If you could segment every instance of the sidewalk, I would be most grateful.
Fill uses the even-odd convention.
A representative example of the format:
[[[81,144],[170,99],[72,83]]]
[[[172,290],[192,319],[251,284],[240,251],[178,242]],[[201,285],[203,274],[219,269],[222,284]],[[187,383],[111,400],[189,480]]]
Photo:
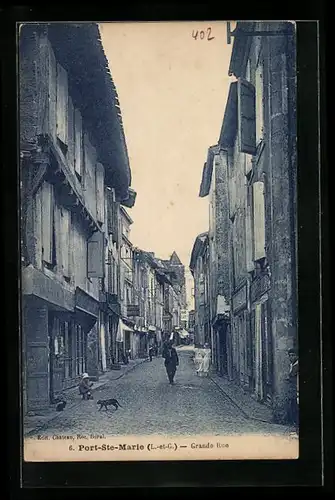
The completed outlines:
[[[38,431],[45,426],[51,421],[64,414],[61,412],[57,412],[54,405],[47,409],[34,412],[32,412],[24,417],[24,435],[27,436]],[[121,370],[111,370],[100,376],[98,382],[93,382],[92,391],[93,392],[98,389],[109,383],[119,379],[134,369],[139,365],[147,362],[147,359],[140,358],[142,359],[130,360],[128,365],[121,365]],[[63,392],[63,398],[67,403],[66,410],[76,407],[82,403],[82,399],[78,391],[78,387],[73,387]]]
[[[262,421],[262,422],[273,423],[272,409],[267,406],[257,401],[246,391],[235,383],[214,373],[210,373],[210,377],[212,380],[218,387],[224,395],[226,397],[237,407],[246,418]]]

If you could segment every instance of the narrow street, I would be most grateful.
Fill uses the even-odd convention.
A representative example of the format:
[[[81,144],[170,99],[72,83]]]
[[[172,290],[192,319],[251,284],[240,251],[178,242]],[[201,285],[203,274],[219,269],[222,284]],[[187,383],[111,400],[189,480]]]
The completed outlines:
[[[168,384],[162,357],[153,358],[152,362],[145,362],[118,380],[112,382],[94,391],[94,400],[78,402],[77,406],[66,409],[47,425],[47,429],[35,432],[41,436],[57,434],[97,434],[102,433],[109,436],[124,435],[183,435],[202,434],[221,435],[246,433],[287,434],[289,430],[283,426],[266,423],[245,418],[241,412],[220,390],[209,378],[200,378],[196,376],[193,362],[191,358],[192,348],[184,347],[178,350],[180,363],[175,379],[176,385],[172,386]],[[123,407],[116,410],[112,409],[98,411],[97,399],[116,398]]]

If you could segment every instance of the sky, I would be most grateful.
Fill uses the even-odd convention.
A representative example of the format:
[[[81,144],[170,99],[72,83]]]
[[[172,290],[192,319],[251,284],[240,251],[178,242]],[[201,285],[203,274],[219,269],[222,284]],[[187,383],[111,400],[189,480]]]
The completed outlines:
[[[208,147],[217,143],[222,123],[231,78],[228,73],[232,45],[227,45],[226,22],[214,22],[104,23],[100,25],[102,41],[119,98],[132,174],[132,187],[137,193],[136,205],[128,211],[133,221],[130,238],[133,244],[145,250],[152,251],[160,258],[167,259],[175,250],[188,271],[192,248],[197,234],[208,230],[209,214],[209,198],[199,198],[199,191],[203,166],[207,156]],[[191,274],[187,274],[189,300],[192,286]]]

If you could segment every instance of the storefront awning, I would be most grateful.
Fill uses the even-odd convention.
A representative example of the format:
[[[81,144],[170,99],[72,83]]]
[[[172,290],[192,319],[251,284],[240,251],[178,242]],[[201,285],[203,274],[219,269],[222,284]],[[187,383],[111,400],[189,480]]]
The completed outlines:
[[[119,324],[120,328],[124,331],[133,331],[133,329],[126,325],[122,320],[123,319],[118,320],[120,321]]]

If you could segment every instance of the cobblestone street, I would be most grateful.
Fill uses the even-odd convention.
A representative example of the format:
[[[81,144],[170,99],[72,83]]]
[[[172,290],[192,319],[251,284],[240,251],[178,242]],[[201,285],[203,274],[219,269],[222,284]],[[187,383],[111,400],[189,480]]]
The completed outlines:
[[[175,378],[176,385],[169,386],[162,358],[158,357],[142,364],[118,380],[113,381],[94,391],[94,400],[78,402],[76,406],[64,410],[43,429],[34,433],[43,436],[64,433],[69,434],[97,434],[102,433],[109,436],[122,435],[147,435],[151,434],[164,435],[181,435],[202,434],[221,435],[245,433],[286,434],[290,431],[286,427],[249,419],[213,382],[210,378],[197,378],[191,357],[192,349],[182,348],[179,352],[180,365]],[[98,411],[97,399],[116,398],[123,407],[116,410],[112,409]]]

